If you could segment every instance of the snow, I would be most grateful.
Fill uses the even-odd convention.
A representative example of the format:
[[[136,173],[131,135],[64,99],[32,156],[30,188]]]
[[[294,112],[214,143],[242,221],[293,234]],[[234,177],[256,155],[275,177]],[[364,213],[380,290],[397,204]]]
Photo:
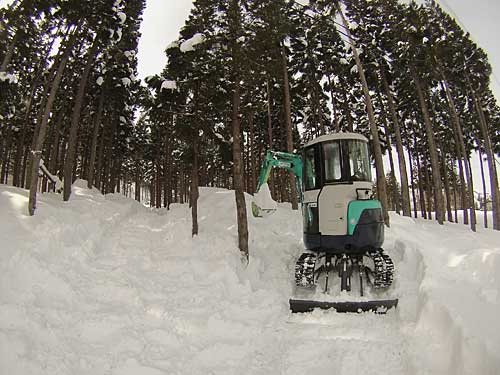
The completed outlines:
[[[171,42],[168,46],[167,44],[166,50],[177,48],[179,48],[179,43],[178,41],[175,41]]]
[[[204,42],[205,41],[205,37],[204,35],[200,33],[196,33],[189,39],[181,43],[180,48],[181,52],[188,52],[193,51],[196,49],[194,47],[199,44]]]
[[[130,86],[131,82],[132,82],[130,78],[129,77],[125,77],[121,79],[122,84],[125,88],[126,87]]]
[[[135,51],[133,50],[128,50],[130,51],[125,51],[124,54],[129,60],[133,60],[136,55]]]
[[[5,82],[5,81],[9,81],[10,84],[14,83],[18,83],[17,82],[18,79],[16,75],[1,71],[0,72],[0,81]]]
[[[175,90],[177,89],[177,85],[175,81],[169,80],[164,80],[162,83],[161,87],[161,91],[165,89],[170,90]]]
[[[104,80],[105,79],[101,76],[99,76],[96,81],[97,85],[100,86],[103,84]]]
[[[117,16],[120,20],[120,24],[122,24],[122,26],[125,22],[127,17],[125,13],[121,11],[116,12]]]
[[[173,204],[171,210],[159,209],[152,210],[118,194],[102,195],[96,190],[87,190],[85,181],[77,180],[69,202],[62,202],[58,194],[39,194],[37,214],[33,217],[26,216],[28,191],[0,184],[0,323],[0,374],[23,375],[146,374],[346,374],[496,374],[500,368],[500,327],[498,323],[500,276],[500,233],[482,229],[476,235],[462,225],[448,224],[442,227],[434,222],[391,215],[391,228],[387,229],[384,247],[394,260],[397,268],[396,280],[391,293],[399,298],[399,306],[385,315],[363,314],[342,314],[326,311],[292,315],[288,310],[288,299],[293,292],[292,282],[295,258],[302,252],[302,221],[300,212],[292,211],[288,204],[279,204],[276,213],[261,220],[249,215],[250,263],[245,270],[241,265],[238,248],[234,191],[201,187],[199,205],[199,236],[191,238],[190,211],[187,205]],[[247,196],[247,208],[249,213],[251,197]]]

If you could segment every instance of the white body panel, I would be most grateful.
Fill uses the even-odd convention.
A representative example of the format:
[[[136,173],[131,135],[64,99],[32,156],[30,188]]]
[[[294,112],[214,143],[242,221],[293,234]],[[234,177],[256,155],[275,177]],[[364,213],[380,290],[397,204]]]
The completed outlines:
[[[356,189],[364,189],[365,191],[360,191],[360,198],[367,199],[372,195],[372,184],[369,182],[355,182],[352,184],[337,184],[325,185],[322,190],[313,190],[304,192],[304,203],[318,202],[319,216],[319,230],[322,235],[348,235],[348,230],[347,215],[349,202],[358,199]]]

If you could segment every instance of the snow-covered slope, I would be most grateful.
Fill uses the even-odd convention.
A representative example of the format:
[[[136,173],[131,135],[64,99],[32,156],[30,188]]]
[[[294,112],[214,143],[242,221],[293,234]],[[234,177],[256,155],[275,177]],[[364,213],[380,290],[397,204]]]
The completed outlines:
[[[282,204],[275,214],[264,219],[249,217],[251,261],[247,269],[242,269],[238,251],[233,192],[227,190],[202,188],[199,205],[200,235],[191,239],[190,212],[186,206],[174,205],[171,210],[152,210],[119,195],[103,196],[78,181],[70,202],[62,203],[58,195],[41,195],[36,217],[26,217],[27,192],[0,184],[0,374],[95,375],[230,374],[497,374],[500,370],[500,327],[498,323],[500,276],[500,234],[488,230],[474,235],[461,225],[446,225],[444,229],[431,222],[392,216],[392,227],[387,231],[385,247],[395,260],[398,272],[393,291],[400,299],[399,307],[385,315],[351,315],[320,311],[292,316],[288,310],[295,258],[302,252],[300,214]]]

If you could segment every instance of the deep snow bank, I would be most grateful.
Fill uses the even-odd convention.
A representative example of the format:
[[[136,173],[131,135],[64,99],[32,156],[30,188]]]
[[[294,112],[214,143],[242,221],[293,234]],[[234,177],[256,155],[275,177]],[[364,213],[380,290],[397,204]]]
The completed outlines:
[[[264,219],[249,218],[251,262],[247,270],[242,269],[239,258],[233,191],[202,188],[199,206],[200,235],[192,240],[189,208],[175,204],[171,210],[152,210],[119,195],[103,196],[78,181],[70,202],[63,203],[57,195],[41,195],[36,217],[26,217],[27,192],[0,184],[0,374],[270,374],[359,374],[363,373],[378,374],[493,374],[499,372],[500,334],[497,322],[500,261],[500,235],[489,230],[474,235],[461,225],[448,225],[443,229],[434,223],[393,216],[385,247],[395,260],[398,272],[393,292],[400,297],[400,308],[384,316],[366,315],[343,315],[322,311],[291,316],[288,311],[288,299],[291,293],[295,258],[302,252],[300,214],[282,204],[275,214]]]

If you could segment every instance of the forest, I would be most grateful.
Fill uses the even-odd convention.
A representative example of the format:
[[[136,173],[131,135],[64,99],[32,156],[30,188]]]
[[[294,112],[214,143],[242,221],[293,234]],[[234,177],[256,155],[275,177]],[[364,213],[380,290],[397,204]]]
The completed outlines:
[[[29,214],[35,214],[37,193],[60,191],[64,200],[70,199],[72,182],[81,178],[104,193],[121,193],[154,207],[168,207],[173,203],[189,203],[193,214],[192,235],[198,234],[197,207],[199,185],[235,189],[241,252],[248,258],[248,238],[244,193],[254,194],[261,165],[266,149],[300,153],[301,146],[317,136],[340,131],[361,133],[369,139],[376,176],[376,196],[381,202],[389,225],[388,211],[432,220],[458,222],[460,218],[475,231],[477,215],[484,215],[485,225],[500,230],[500,201],[496,158],[500,153],[500,110],[490,87],[491,68],[486,54],[434,0],[428,0],[423,4],[393,0],[318,0],[309,2],[288,0],[197,0],[176,41],[164,48],[168,59],[163,71],[142,81],[137,78],[137,49],[145,0],[86,1],[38,0],[16,0],[0,11],[0,182],[30,190]],[[298,207],[294,177],[276,169],[269,184],[273,199]],[[479,158],[482,186],[473,185],[472,158]],[[487,220],[487,210],[493,211],[492,222]]]

